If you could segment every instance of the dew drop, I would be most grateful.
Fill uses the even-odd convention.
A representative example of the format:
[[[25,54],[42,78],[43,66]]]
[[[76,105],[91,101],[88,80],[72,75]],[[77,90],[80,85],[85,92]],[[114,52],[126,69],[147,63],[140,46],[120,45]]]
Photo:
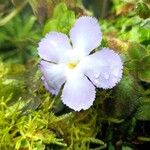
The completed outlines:
[[[97,79],[96,79],[93,81],[97,84],[99,84],[101,82]]]
[[[94,75],[95,78],[98,78],[99,77],[99,73],[97,72],[95,72]]]

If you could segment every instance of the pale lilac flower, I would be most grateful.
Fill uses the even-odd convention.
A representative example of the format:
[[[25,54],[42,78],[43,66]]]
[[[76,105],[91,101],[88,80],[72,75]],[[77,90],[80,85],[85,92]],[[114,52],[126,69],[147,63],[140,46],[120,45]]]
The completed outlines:
[[[62,102],[71,108],[77,111],[88,109],[92,105],[95,98],[95,86],[99,88],[108,89],[113,88],[121,79],[122,75],[122,71],[123,65],[120,56],[112,50],[108,48],[104,48],[92,54],[90,54],[93,50],[99,46],[102,39],[102,35],[100,27],[97,20],[92,17],[80,17],[76,22],[74,26],[71,30],[69,36],[70,34],[70,40],[65,34],[56,32],[51,32],[47,34],[45,38],[40,41],[38,49],[39,56],[43,59],[40,63],[40,67],[43,75],[42,79],[44,82],[46,89],[56,96],[64,84],[61,97]]]

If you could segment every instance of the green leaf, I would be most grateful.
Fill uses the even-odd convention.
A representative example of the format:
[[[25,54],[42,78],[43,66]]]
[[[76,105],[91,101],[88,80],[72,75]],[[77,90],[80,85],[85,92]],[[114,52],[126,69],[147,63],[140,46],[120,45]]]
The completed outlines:
[[[128,146],[122,146],[122,150],[132,150],[134,149]]]
[[[57,31],[58,30],[57,26],[58,24],[58,20],[56,19],[52,19],[46,23],[44,27],[43,34],[45,34],[51,31]]]
[[[131,43],[130,44],[128,49],[128,53],[131,59],[139,60],[143,58],[141,57],[144,57],[147,53],[146,49],[140,44],[135,42],[133,42]]]
[[[150,4],[150,1],[148,0],[143,0],[143,2],[147,3],[145,4]]]
[[[86,140],[92,143],[103,145],[105,144],[103,141],[95,138],[89,137],[91,138],[87,138]]]
[[[129,36],[128,39],[129,37],[130,41],[140,41],[139,28],[138,26],[134,26],[136,27],[132,27],[132,29],[128,34],[127,36]],[[136,35],[136,36],[135,37],[135,35]]]
[[[115,102],[115,115],[118,117],[124,117],[122,118],[129,116],[136,108],[138,104],[139,100],[138,101],[139,97],[139,88],[133,76],[130,75],[126,76],[128,75],[124,76],[123,77],[121,81],[116,88],[114,100]]]
[[[146,56],[142,59],[140,66],[140,69],[138,73],[139,78],[143,81],[148,82],[150,83],[150,55]]]
[[[125,120],[123,119],[119,119],[121,120],[114,118],[108,118],[107,120],[108,122],[112,122],[118,124],[123,122]]]
[[[30,17],[29,18],[27,21],[27,22],[24,27],[23,30],[24,33],[29,33],[31,31],[32,33],[31,29],[32,30],[36,20],[36,17],[35,16],[32,16]]]
[[[62,32],[68,34],[75,21],[75,13],[72,11],[67,9],[67,7],[65,3],[59,3],[61,4],[57,5],[54,11],[54,13],[53,17],[49,20],[47,22],[44,27],[43,33],[44,35],[49,32],[52,31],[57,31]]]
[[[149,21],[147,18],[147,21],[144,21],[144,20],[140,23],[139,21],[139,24],[135,24],[134,26],[134,24],[130,25],[129,28],[132,28],[128,31],[125,31],[126,28],[128,28],[128,26],[124,25],[126,24],[126,21],[123,26],[122,27],[122,31],[120,32],[122,32],[120,36],[123,40],[129,40],[131,42],[141,43],[146,42],[147,45],[150,44],[150,30],[149,25]]]
[[[113,142],[109,142],[108,146],[108,150],[115,150],[115,148],[113,144],[111,143]]]
[[[137,138],[139,141],[146,142],[150,142],[150,137],[143,137],[141,136]]]
[[[150,29],[150,18],[146,19],[141,23],[141,25],[142,27],[148,29]]]
[[[136,119],[141,120],[145,120],[143,121],[150,120],[150,99],[148,98],[143,98],[141,101],[141,102],[135,115]]]
[[[138,74],[138,78],[139,76],[140,80],[150,83],[150,70],[142,70],[144,71],[140,71]]]
[[[57,18],[62,16],[61,12],[62,13],[64,13],[68,11],[67,8],[66,4],[65,3],[61,3],[57,5],[54,10],[54,16],[52,17]]]
[[[147,4],[143,2],[139,2],[138,4],[137,2],[136,11],[137,13],[140,17],[145,19],[149,17],[150,15],[150,9],[148,5]]]
[[[6,24],[10,21],[11,21],[11,19],[15,17],[26,5],[27,3],[27,1],[24,1],[24,2],[20,4],[17,8],[10,12],[9,15],[8,15],[2,19],[0,19],[0,26],[4,26]]]
[[[139,31],[139,40],[140,42],[147,41],[148,43],[146,44],[150,44],[150,28],[140,28]]]
[[[142,61],[143,65],[147,67],[150,67],[150,55],[146,56],[142,59]]]

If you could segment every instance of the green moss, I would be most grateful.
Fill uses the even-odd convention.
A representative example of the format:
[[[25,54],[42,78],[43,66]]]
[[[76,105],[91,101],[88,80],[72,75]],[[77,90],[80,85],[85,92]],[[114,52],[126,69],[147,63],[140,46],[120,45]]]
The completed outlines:
[[[55,97],[46,91],[41,80],[41,75],[38,66],[38,60],[36,47],[42,31],[45,33],[54,30],[61,32],[68,33],[75,20],[75,13],[77,17],[83,14],[90,14],[82,7],[75,6],[67,7],[63,2],[54,8],[53,18],[47,18],[47,21],[40,26],[37,20],[33,15],[29,7],[24,8],[21,13],[17,15],[6,24],[1,27],[0,40],[0,51],[1,56],[0,63],[0,150],[47,150],[56,149],[69,150],[112,149],[118,148],[127,149],[132,149],[134,141],[144,142],[149,141],[150,134],[147,132],[138,133],[141,127],[136,123],[141,121],[145,126],[150,119],[149,106],[150,93],[149,76],[149,19],[145,19],[145,12],[139,12],[144,10],[139,9],[119,15],[118,10],[122,13],[128,4],[127,1],[113,0],[113,11],[109,11],[108,19],[100,20],[104,36],[101,47],[108,46],[121,53],[124,63],[123,77],[121,81],[117,86],[110,90],[97,89],[96,99],[92,107],[85,111],[76,112],[69,109],[61,103],[60,96]],[[37,1],[39,8],[45,7],[41,1]],[[8,13],[11,9],[8,7],[12,4],[5,3]],[[131,4],[135,6],[140,3],[131,3],[135,0],[130,0]],[[44,2],[51,3],[55,3],[51,1],[45,0]],[[144,3],[148,7],[149,3],[145,0]],[[34,1],[30,1],[34,6]],[[5,14],[0,14],[2,18]],[[144,18],[140,18],[142,14]]]

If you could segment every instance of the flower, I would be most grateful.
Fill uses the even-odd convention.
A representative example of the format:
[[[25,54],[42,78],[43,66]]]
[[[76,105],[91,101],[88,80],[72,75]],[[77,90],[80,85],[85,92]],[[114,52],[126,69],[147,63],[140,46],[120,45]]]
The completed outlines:
[[[122,75],[122,71],[123,65],[120,56],[112,50],[108,48],[104,48],[92,54],[90,53],[99,46],[102,39],[102,35],[100,27],[97,20],[92,17],[85,16],[78,18],[76,22],[70,32],[70,40],[65,34],[57,32],[50,32],[39,42],[38,53],[42,59],[40,63],[40,68],[43,75],[42,78],[43,81],[47,90],[56,96],[63,86],[61,98],[62,102],[68,106],[76,111],[80,111],[82,109],[88,109],[93,103],[95,99],[96,87],[98,88],[109,89],[114,87],[121,79]]]

